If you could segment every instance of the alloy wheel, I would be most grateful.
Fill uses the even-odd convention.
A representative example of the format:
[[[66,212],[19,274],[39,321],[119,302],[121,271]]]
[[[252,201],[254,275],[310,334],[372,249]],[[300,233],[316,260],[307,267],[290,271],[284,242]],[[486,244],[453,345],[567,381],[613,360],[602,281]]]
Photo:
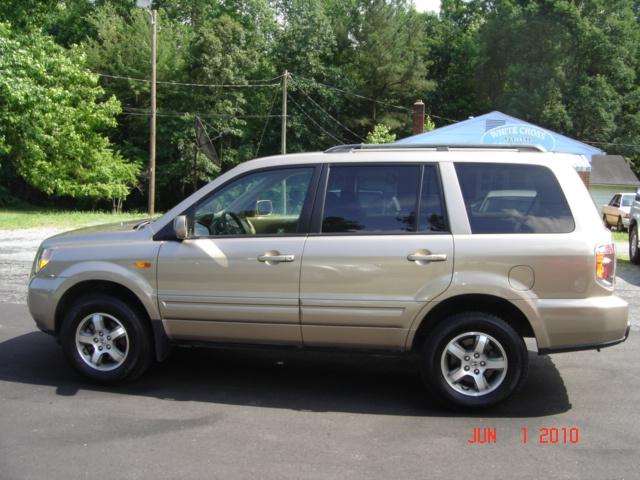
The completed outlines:
[[[105,313],[92,313],[81,320],[76,331],[76,349],[81,359],[91,368],[101,371],[109,371],[114,370],[122,365],[128,356],[130,344],[128,334],[122,323],[112,315]]]
[[[466,332],[455,337],[446,345],[441,357],[441,366],[442,374],[449,386],[459,393],[469,396],[481,396],[486,395],[497,389],[503,382],[506,376],[508,365],[507,356],[503,347],[495,338],[487,334],[479,332]]]

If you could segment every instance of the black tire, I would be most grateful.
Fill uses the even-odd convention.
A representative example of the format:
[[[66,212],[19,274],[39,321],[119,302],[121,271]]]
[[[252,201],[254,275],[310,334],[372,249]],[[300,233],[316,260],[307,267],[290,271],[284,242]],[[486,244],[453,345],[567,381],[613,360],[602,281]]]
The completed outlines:
[[[64,352],[71,365],[82,374],[94,381],[104,384],[113,384],[137,378],[145,372],[153,361],[153,354],[152,333],[144,313],[125,302],[113,296],[105,294],[91,294],[76,300],[64,314],[63,321],[60,332],[60,341]],[[126,354],[121,364],[116,367],[116,361],[112,370],[104,371],[94,368],[84,360],[76,344],[76,336],[81,322],[85,322],[87,317],[97,313],[102,313],[117,320],[126,331]],[[96,348],[89,344],[89,348]]]
[[[608,224],[607,215],[605,214],[603,214],[603,218],[602,218],[605,228],[610,229],[611,227],[609,223]]]
[[[629,231],[629,252],[630,260],[633,264],[640,265],[640,248],[638,248],[638,225],[634,224]],[[633,247],[635,243],[635,248]]]
[[[622,232],[624,229],[623,221],[621,216],[619,216],[618,219],[617,223],[616,228],[618,232]]]
[[[509,325],[501,319],[495,316],[480,312],[466,312],[451,316],[438,324],[428,336],[423,346],[420,365],[423,380],[427,388],[434,397],[450,408],[476,409],[489,407],[505,400],[521,386],[526,376],[528,368],[528,354],[526,346],[521,336]],[[472,396],[457,391],[446,381],[442,366],[443,351],[450,341],[467,332],[477,332],[491,336],[500,343],[506,355],[507,363],[507,368],[501,383],[496,383],[495,389],[484,395]]]

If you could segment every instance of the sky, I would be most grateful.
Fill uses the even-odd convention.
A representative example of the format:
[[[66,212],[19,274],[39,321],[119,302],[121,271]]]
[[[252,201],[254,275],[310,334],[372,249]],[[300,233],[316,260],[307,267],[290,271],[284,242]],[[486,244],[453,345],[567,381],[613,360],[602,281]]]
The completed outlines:
[[[414,0],[415,5],[417,10],[422,12],[427,11],[438,12],[440,9],[440,0]]]

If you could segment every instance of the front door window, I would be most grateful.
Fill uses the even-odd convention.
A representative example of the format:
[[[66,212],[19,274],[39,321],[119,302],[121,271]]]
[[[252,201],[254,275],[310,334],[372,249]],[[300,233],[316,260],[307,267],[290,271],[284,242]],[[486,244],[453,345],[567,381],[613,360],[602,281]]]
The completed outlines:
[[[238,235],[277,235],[297,233],[301,214],[313,173],[313,167],[304,167],[300,168],[288,168],[258,172],[244,176],[232,182],[198,204],[190,217],[190,227],[194,236],[199,237]]]

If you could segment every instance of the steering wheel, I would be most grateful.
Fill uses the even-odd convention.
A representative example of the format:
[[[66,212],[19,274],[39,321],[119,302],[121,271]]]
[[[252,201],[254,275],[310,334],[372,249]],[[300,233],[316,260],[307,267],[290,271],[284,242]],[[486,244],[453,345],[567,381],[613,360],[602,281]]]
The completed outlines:
[[[249,222],[233,212],[225,211],[221,216],[212,220],[210,228],[211,233],[215,235],[233,235],[242,234],[251,235],[255,234],[255,230]]]

